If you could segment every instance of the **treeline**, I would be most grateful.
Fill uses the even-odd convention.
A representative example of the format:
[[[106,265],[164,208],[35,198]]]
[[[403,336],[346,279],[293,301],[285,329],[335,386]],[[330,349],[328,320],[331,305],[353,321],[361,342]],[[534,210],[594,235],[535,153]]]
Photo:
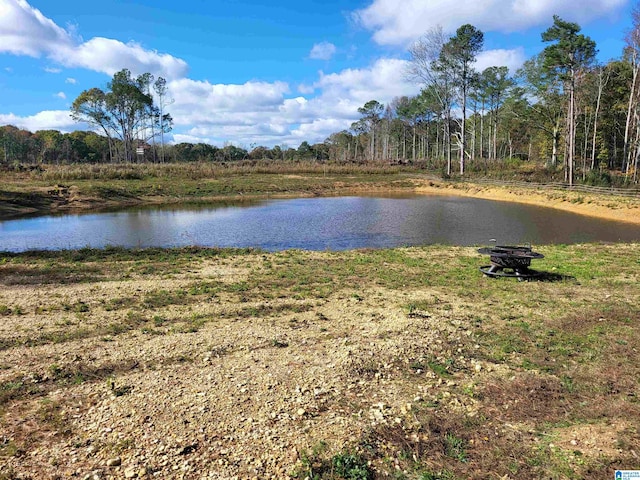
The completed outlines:
[[[361,118],[348,129],[332,134],[322,143],[312,145],[305,141],[297,148],[257,146],[247,149],[232,145],[218,147],[202,143],[165,145],[163,135],[171,129],[172,120],[165,107],[171,104],[163,78],[154,81],[147,73],[134,79],[126,69],[115,74],[106,91],[92,89],[84,92],[73,102],[72,113],[75,118],[90,123],[105,135],[82,131],[63,133],[49,130],[32,133],[9,126],[0,127],[0,161],[29,163],[104,162],[221,162],[245,160],[308,160],[357,163],[372,162],[400,163],[419,162],[446,175],[463,174],[469,170],[487,170],[500,163],[536,162],[563,176],[566,182],[608,179],[614,170],[627,181],[637,182],[640,150],[640,14],[636,8],[622,57],[600,65],[595,59],[597,46],[593,40],[581,33],[580,26],[555,16],[552,25],[542,34],[543,52],[529,60],[515,73],[502,66],[493,66],[479,72],[474,69],[475,60],[483,46],[484,34],[471,25],[462,25],[452,37],[446,37],[440,28],[429,31],[411,47],[407,71],[398,74],[415,80],[421,87],[417,96],[395,98],[386,105],[372,99],[359,109]]]
[[[111,162],[109,139],[105,136],[89,131],[76,131],[69,133],[62,133],[56,130],[41,130],[34,133],[14,126],[0,126],[0,162],[7,164],[30,164],[107,163]],[[145,143],[141,155],[133,155],[131,162],[225,162],[249,160],[325,161],[330,160],[330,146],[326,143],[311,145],[304,141],[297,149],[278,146],[271,148],[259,146],[249,150],[232,145],[218,147],[204,143],[183,143],[162,145],[158,143]],[[123,151],[117,140],[112,140],[112,149]],[[160,155],[163,147],[165,156]]]
[[[430,31],[412,46],[410,64],[405,74],[421,85],[421,92],[413,97],[396,98],[386,106],[373,99],[358,110],[363,117],[347,130],[332,135],[328,140],[331,158],[353,161],[383,159],[398,161],[424,159],[450,176],[456,170],[462,175],[468,167],[477,170],[486,169],[499,160],[538,162],[563,173],[565,182],[607,179],[611,170],[622,172],[627,180],[637,182],[640,150],[640,15],[636,9],[634,13],[634,27],[627,37],[627,45],[621,58],[601,65],[595,61],[596,43],[580,32],[580,26],[555,16],[553,25],[542,34],[542,41],[547,45],[541,53],[525,62],[522,68],[512,74],[503,66],[494,66],[477,73],[472,66],[483,45],[483,33],[470,25],[462,25],[453,37],[446,38],[440,28]]]

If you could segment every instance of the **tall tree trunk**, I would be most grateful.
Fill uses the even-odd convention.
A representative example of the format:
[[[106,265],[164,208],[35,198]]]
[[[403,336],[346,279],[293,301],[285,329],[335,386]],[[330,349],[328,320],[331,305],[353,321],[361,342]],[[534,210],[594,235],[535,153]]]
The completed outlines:
[[[413,141],[412,152],[412,159],[415,163],[416,157],[416,122],[414,118],[413,127],[413,136],[412,143]]]
[[[568,168],[568,178],[569,186],[573,187],[574,171],[575,141],[575,100],[575,86],[572,79],[569,94],[569,114],[568,119],[569,127],[568,150],[567,154]]]
[[[598,120],[601,102],[602,93],[604,88],[603,77],[603,71],[601,70],[599,75],[598,92],[595,112],[594,115],[594,119],[592,140],[591,163],[591,170],[594,170],[595,166],[596,152],[596,144],[597,136]]]
[[[473,119],[473,129],[471,135],[471,162],[475,161],[476,155],[476,141],[477,119],[477,112],[474,106]]]
[[[485,108],[484,99],[483,97],[481,110],[480,125],[480,156],[482,160],[484,157],[484,124]]]
[[[407,159],[406,152],[406,128],[404,123],[403,121],[402,140],[402,156],[403,160],[406,160]]]
[[[464,175],[465,158],[466,142],[466,99],[467,95],[466,88],[466,80],[463,80],[463,85],[462,110],[461,133],[460,158],[460,175]]]
[[[426,127],[425,140],[425,145],[423,155],[423,159],[427,159],[429,155],[429,135],[430,131],[429,124],[427,121]]]
[[[497,160],[497,136],[498,118],[498,114],[497,109],[494,109],[493,116],[493,146],[494,160]]]
[[[440,130],[436,122],[436,135],[435,150],[434,155],[438,162],[439,162],[440,158]]]
[[[557,166],[558,158],[558,148],[560,132],[560,128],[559,121],[556,119],[556,123],[553,128],[552,135],[552,154],[551,163],[554,168]]]
[[[637,63],[636,58],[633,58],[632,63],[633,67],[632,76],[632,82],[627,111],[625,130],[623,153],[624,159],[623,161],[627,167],[623,167],[628,175],[630,162],[629,139],[631,124],[632,112],[635,101],[637,79],[640,67]]]
[[[452,153],[451,131],[450,124],[450,115],[448,113],[445,127],[446,129],[445,135],[446,141],[446,146],[447,152],[446,150],[447,162],[447,175],[449,176],[451,175]]]

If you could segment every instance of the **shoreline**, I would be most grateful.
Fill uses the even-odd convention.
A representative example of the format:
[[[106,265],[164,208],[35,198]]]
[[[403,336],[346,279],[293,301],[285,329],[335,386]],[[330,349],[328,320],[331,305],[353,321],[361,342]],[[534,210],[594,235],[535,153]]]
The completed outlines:
[[[119,195],[109,198],[83,194],[77,186],[61,188],[57,185],[37,188],[26,192],[14,192],[15,198],[7,200],[6,196],[0,200],[0,221],[20,219],[24,217],[68,213],[96,212],[133,207],[222,202],[253,201],[324,196],[338,196],[352,194],[382,194],[448,195],[541,206],[597,218],[640,225],[640,199],[558,190],[543,190],[534,186],[530,188],[507,186],[491,186],[469,183],[452,183],[409,176],[410,186],[393,181],[375,185],[351,184],[336,180],[329,189],[326,185],[316,186],[311,190],[304,190],[258,194],[245,194],[238,192],[223,195],[187,196],[161,195]]]
[[[518,203],[556,209],[582,215],[609,220],[640,225],[640,199],[621,197],[587,194],[581,192],[542,190],[533,186],[529,188],[500,186],[486,186],[472,183],[439,185],[434,182],[427,182],[433,185],[426,185],[415,188],[417,193],[451,195],[514,203]]]

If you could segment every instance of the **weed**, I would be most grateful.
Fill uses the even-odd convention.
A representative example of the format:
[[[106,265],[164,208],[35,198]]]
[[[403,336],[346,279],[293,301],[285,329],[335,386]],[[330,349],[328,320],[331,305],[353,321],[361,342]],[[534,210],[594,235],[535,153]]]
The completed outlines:
[[[169,291],[162,289],[163,290],[158,290],[147,293],[142,303],[143,306],[147,308],[157,309],[171,305],[181,305],[187,303],[187,292],[183,290]]]
[[[107,378],[107,385],[114,397],[118,397],[126,395],[130,393],[133,389],[133,387],[129,385],[116,385],[116,381],[115,376],[112,375]]]
[[[221,287],[219,283],[215,282],[200,282],[190,285],[187,289],[187,293],[190,295],[209,295],[212,297],[219,292]]]
[[[280,340],[276,338],[275,338],[271,340],[271,346],[277,348],[285,348],[289,346],[289,343],[285,341]]]
[[[9,440],[5,439],[0,445],[0,458],[5,457],[19,457],[25,454],[25,450],[21,448],[12,440]],[[7,472],[7,477],[4,473],[0,473],[0,480],[13,480],[19,477],[14,477],[11,472]]]
[[[63,405],[59,402],[45,397],[41,402],[39,407],[35,415],[38,421],[44,424],[47,424],[49,428],[64,436],[68,436],[72,433],[71,424],[66,417],[66,411]]]
[[[305,478],[313,480],[336,480],[340,479],[351,480],[373,480],[374,474],[366,459],[360,455],[350,450],[337,453],[330,458],[326,457],[327,444],[324,442],[320,442],[313,447],[311,454],[304,452],[301,459],[302,463],[302,468],[298,471],[293,473],[294,478]]]
[[[432,360],[428,362],[428,364],[429,368],[440,377],[450,377],[451,375],[446,364],[441,363],[436,360]]]
[[[366,460],[361,456],[351,452],[345,452],[334,455],[331,461],[333,468],[334,474],[342,478],[349,480],[369,480],[373,479],[373,473],[368,465]]]
[[[104,308],[107,311],[113,311],[129,307],[129,308],[136,304],[137,302],[136,298],[132,297],[123,297],[119,298],[113,298],[103,302]]]
[[[408,304],[406,308],[408,316],[412,318],[429,318],[431,315],[425,311],[424,307],[421,303],[413,302]]]
[[[143,334],[150,335],[155,335],[159,336],[166,335],[167,331],[159,330],[151,328],[144,328],[140,330]]]
[[[89,311],[89,307],[86,303],[82,301],[79,301],[72,304],[66,303],[66,302],[62,304],[62,309],[65,311],[71,311],[77,313],[82,313],[87,312]]]
[[[466,446],[466,442],[462,439],[451,433],[447,433],[444,438],[445,446],[445,454],[450,457],[462,462],[467,462]]]

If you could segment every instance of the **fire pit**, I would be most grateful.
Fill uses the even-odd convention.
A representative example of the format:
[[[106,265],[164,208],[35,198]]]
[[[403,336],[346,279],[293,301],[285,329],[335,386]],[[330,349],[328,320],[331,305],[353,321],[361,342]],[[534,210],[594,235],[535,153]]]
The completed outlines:
[[[523,246],[496,246],[494,247],[486,247],[478,249],[478,253],[490,256],[491,265],[484,266],[480,267],[480,271],[484,274],[491,277],[515,277],[522,280],[538,276],[541,273],[530,269],[531,260],[536,259],[545,258],[542,254],[532,251],[531,247]]]

